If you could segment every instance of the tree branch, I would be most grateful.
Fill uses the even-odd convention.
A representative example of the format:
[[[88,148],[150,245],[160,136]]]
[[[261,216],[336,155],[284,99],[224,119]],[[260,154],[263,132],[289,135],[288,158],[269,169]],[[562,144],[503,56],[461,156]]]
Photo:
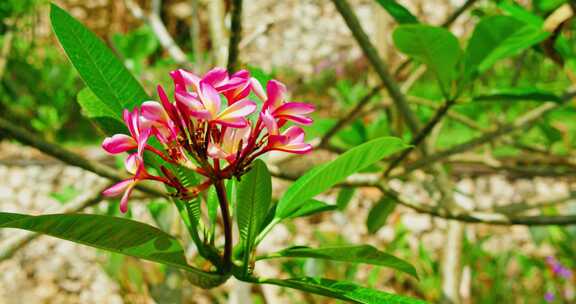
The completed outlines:
[[[486,133],[478,137],[448,149],[426,156],[406,167],[406,173],[432,164],[456,154],[473,149],[484,144],[503,136],[525,128],[529,127],[538,121],[542,116],[551,111],[558,108],[575,96],[576,92],[569,92],[562,98],[564,102],[563,103],[549,102],[543,104],[520,117],[513,122],[502,126],[494,131]]]
[[[228,59],[227,68],[230,73],[238,69],[239,45],[242,38],[242,0],[232,0],[231,5],[231,30],[229,42],[228,55]]]
[[[377,73],[403,118],[404,118],[408,126],[412,133],[417,134],[419,127],[418,121],[409,107],[408,103],[395,80],[388,70],[388,66],[384,60],[379,56],[378,52],[363,29],[357,17],[346,0],[332,0],[338,10],[342,16],[365,55]]]
[[[385,177],[387,177],[393,169],[405,159],[410,153],[412,151],[421,144],[424,139],[428,136],[433,129],[447,113],[451,106],[455,103],[455,99],[450,99],[445,102],[440,108],[438,108],[435,114],[432,118],[413,138],[410,143],[412,146],[401,153],[399,157],[393,160],[388,167],[384,174]]]
[[[126,7],[128,8],[134,17],[148,24],[158,39],[163,48],[167,51],[171,58],[179,65],[190,68],[190,64],[186,55],[182,49],[178,46],[166,28],[160,17],[155,11],[148,15],[137,3],[132,0],[125,0]]]

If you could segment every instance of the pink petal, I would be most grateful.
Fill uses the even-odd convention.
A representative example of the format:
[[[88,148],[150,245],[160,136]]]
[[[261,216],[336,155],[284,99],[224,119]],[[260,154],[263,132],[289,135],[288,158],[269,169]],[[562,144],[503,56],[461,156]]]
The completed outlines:
[[[273,110],[279,106],[284,100],[286,96],[287,89],[286,89],[285,85],[275,80],[270,80],[267,85],[267,94],[268,98],[265,103],[265,106]]]
[[[124,164],[125,166],[126,171],[133,175],[136,174],[138,167],[140,164],[138,158],[138,154],[136,153],[132,153],[134,154],[130,154],[126,159]]]
[[[168,116],[166,112],[161,104],[155,101],[145,101],[141,106],[141,115],[145,118],[152,121],[161,122],[165,122],[168,120]]]
[[[184,110],[184,114],[196,117],[200,119],[209,120],[213,117],[210,112],[206,110],[204,104],[196,98],[196,96],[190,93],[185,91],[178,90],[175,92],[175,96],[179,109]]]
[[[178,84],[184,87],[188,86],[189,85],[193,86],[194,91],[199,89],[199,87],[200,77],[188,71],[181,69],[180,69],[170,72],[170,74],[173,79],[175,84]]]
[[[146,128],[140,135],[137,140],[138,144],[138,155],[141,159],[143,156],[144,148],[146,147],[148,139],[149,139],[152,130],[150,128]]]
[[[157,86],[158,95],[162,105],[165,110],[170,118],[174,121],[178,121],[178,114],[176,110],[176,108],[170,101],[164,90],[161,86]]]
[[[136,141],[131,137],[127,135],[123,134],[116,134],[111,137],[105,138],[102,144],[102,148],[109,153],[116,154],[128,151],[133,149],[137,147]]]
[[[221,101],[220,97],[218,93],[211,85],[201,81],[200,84],[200,90],[199,92],[200,98],[204,106],[210,113],[212,117],[216,117],[220,111]]]
[[[283,104],[273,111],[273,116],[279,118],[296,122],[305,125],[309,125],[314,121],[310,118],[303,115],[313,112],[316,109],[313,105],[305,103],[288,102]]]
[[[135,185],[137,185],[136,184],[135,180],[134,182],[130,183],[127,188],[122,197],[120,203],[120,209],[122,213],[126,213],[128,209],[128,201],[129,197],[131,194]]]
[[[290,143],[300,143],[304,142],[304,132],[301,128],[294,126],[292,126],[288,128],[283,132],[282,131],[282,135],[287,137]]]
[[[263,88],[259,81],[258,80],[254,78],[250,78],[250,85],[254,93],[260,100],[265,101],[266,101],[267,98]]]
[[[249,71],[245,70],[239,70],[230,77],[231,78],[243,78],[247,79],[250,78],[250,74]]]
[[[217,117],[218,120],[227,120],[231,118],[243,118],[249,115],[255,111],[257,107],[255,103],[249,100],[242,100],[231,105],[223,110]]]
[[[133,181],[133,179],[131,178],[119,182],[106,189],[102,192],[103,195],[107,197],[113,197],[118,196],[124,192]]]
[[[220,85],[225,81],[228,80],[228,74],[227,70],[223,68],[217,67],[218,68],[214,68],[206,73],[202,79],[202,81],[207,83],[214,87],[218,87]]]
[[[264,124],[268,131],[268,134],[273,135],[278,135],[278,127],[277,123],[275,119],[270,113],[267,109],[260,113],[260,118]]]

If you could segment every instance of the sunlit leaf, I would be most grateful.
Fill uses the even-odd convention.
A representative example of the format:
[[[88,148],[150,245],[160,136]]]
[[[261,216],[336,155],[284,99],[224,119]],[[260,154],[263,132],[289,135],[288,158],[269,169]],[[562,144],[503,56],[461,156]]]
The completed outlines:
[[[311,199],[306,202],[299,208],[290,214],[287,218],[294,218],[307,216],[315,214],[322,212],[329,211],[336,209],[338,207],[335,205],[330,205],[320,201],[313,199]]]
[[[301,246],[292,247],[273,254],[262,257],[266,259],[283,257],[298,258],[309,258],[330,260],[354,263],[361,263],[381,266],[395,269],[417,277],[416,269],[407,262],[387,253],[382,252],[371,246],[367,245],[360,245],[356,246],[347,246],[320,248],[312,248]]]
[[[473,100],[480,101],[541,101],[545,102],[549,101],[561,103],[563,101],[561,97],[551,92],[532,87],[526,87],[522,88],[505,88],[494,90],[489,94],[484,94],[475,96]]]
[[[308,172],[297,180],[288,188],[278,204],[275,217],[281,219],[287,218],[313,197],[327,190],[350,175],[363,169],[389,155],[399,151],[408,146],[400,139],[392,137],[383,137],[365,143],[350,150],[341,155],[333,161],[319,166]]]
[[[418,23],[418,19],[406,8],[400,4],[395,0],[376,0],[399,24]]]
[[[377,232],[381,227],[385,225],[387,220],[389,216],[394,210],[396,206],[396,202],[393,198],[389,197],[384,197],[373,206],[368,215],[366,223],[367,228],[369,233],[373,234]]]
[[[56,214],[33,216],[9,213],[0,213],[0,228],[14,228],[26,230],[48,235],[81,244],[109,251],[123,254],[176,267],[187,271],[189,277],[195,284],[205,287],[212,287],[221,284],[226,278],[217,274],[201,271],[187,264],[183,249],[179,242],[172,236],[150,225],[122,218],[99,215],[81,214]]]
[[[272,186],[270,173],[268,171],[265,163],[260,160],[256,160],[253,165],[251,170],[243,176],[237,190],[237,197],[236,214],[241,241],[244,249],[244,269],[246,273],[250,261],[250,257],[254,248],[254,243],[257,236],[261,229],[270,206],[272,195]]]
[[[443,94],[446,98],[450,97],[452,85],[451,84],[455,77],[455,68],[460,59],[461,51],[457,38],[449,31],[443,28],[426,25],[414,24],[399,26],[393,33],[393,38],[395,46],[403,53],[427,65],[428,69],[434,74],[438,81]]]
[[[83,109],[89,117],[106,117],[121,121],[121,114],[123,109],[130,109],[149,98],[139,83],[102,40],[64,10],[52,3],[50,16],[53,29],[70,60],[86,84],[97,98],[84,99]]]
[[[472,77],[476,74],[482,73],[492,66],[496,62],[501,59],[515,55],[540,42],[547,38],[549,33],[545,32],[538,27],[530,24],[525,23],[513,17],[507,16],[491,16],[482,19],[475,28],[467,46],[465,54],[466,73]]]
[[[259,281],[266,284],[270,284],[302,290],[308,292],[358,303],[369,304],[379,303],[400,304],[416,304],[427,303],[421,300],[397,295],[359,286],[353,283],[319,278],[302,277],[283,280],[277,279],[260,279]]]

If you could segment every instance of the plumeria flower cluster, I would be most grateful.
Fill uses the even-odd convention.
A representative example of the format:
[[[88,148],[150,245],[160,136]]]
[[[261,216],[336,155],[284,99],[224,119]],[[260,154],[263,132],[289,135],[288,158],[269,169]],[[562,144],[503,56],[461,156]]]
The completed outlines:
[[[102,145],[103,149],[112,154],[130,152],[125,161],[125,168],[133,177],[122,181],[105,190],[103,194],[107,196],[122,196],[120,207],[122,212],[126,212],[128,199],[137,182],[151,180],[161,182],[176,190],[174,195],[183,199],[190,199],[216,182],[223,179],[238,178],[248,170],[253,160],[265,153],[274,150],[301,154],[309,152],[312,148],[304,139],[304,131],[299,125],[308,125],[313,122],[309,115],[314,110],[314,106],[306,103],[288,101],[286,86],[275,80],[268,81],[266,91],[255,78],[250,77],[249,71],[242,70],[230,75],[224,68],[216,68],[211,70],[202,77],[181,69],[170,72],[174,85],[173,102],[161,86],[157,87],[159,101],[146,101],[132,111],[125,109],[123,115],[129,134],[117,134],[105,139]],[[160,166],[161,176],[153,175],[145,167],[144,154],[146,150],[155,154],[168,163],[188,168],[205,177],[205,181],[192,188],[187,188],[166,165]],[[257,114],[258,104],[249,99],[251,93],[263,102]],[[159,145],[151,145],[151,140],[155,136]]]

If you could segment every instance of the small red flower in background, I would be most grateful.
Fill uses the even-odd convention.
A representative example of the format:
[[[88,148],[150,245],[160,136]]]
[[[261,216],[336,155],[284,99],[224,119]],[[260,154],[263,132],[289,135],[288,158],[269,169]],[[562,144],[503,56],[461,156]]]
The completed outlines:
[[[283,129],[288,122],[304,125],[312,124],[312,120],[308,115],[316,109],[311,104],[287,101],[287,90],[283,84],[275,80],[268,81],[265,93],[262,87],[245,69],[230,75],[224,68],[214,68],[202,77],[181,69],[170,72],[174,85],[174,103],[170,101],[163,88],[158,86],[159,101],[147,101],[132,111],[124,109],[124,120],[131,135],[117,134],[105,139],[102,145],[107,152],[114,154],[135,150],[138,152],[130,154],[126,160],[126,169],[133,177],[115,184],[102,193],[107,196],[122,196],[121,211],[126,213],[128,199],[135,185],[141,180],[154,180],[162,182],[175,189],[177,197],[188,199],[206,189],[214,182],[223,179],[238,178],[248,170],[253,160],[265,153],[274,150],[300,154],[310,152],[313,146],[304,142],[304,132],[300,127],[292,126]],[[205,181],[193,188],[186,188],[166,166],[160,166],[163,176],[153,176],[145,170],[143,157],[145,149],[156,154],[168,163],[185,167],[194,170],[205,177]],[[255,122],[251,121],[249,116],[257,111],[257,103],[248,99],[251,92],[263,102],[259,115],[254,115]],[[161,145],[161,149],[154,148],[148,142],[153,135]]]

